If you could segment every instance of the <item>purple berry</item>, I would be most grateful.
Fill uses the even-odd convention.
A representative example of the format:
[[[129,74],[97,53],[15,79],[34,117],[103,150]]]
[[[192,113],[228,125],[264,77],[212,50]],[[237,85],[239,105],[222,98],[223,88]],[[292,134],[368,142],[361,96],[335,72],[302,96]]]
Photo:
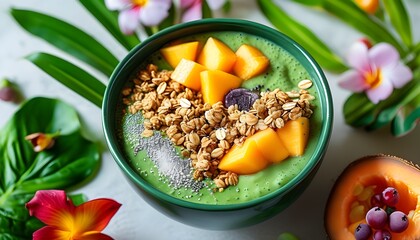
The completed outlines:
[[[390,233],[388,232],[390,231],[384,230],[379,230],[375,231],[373,239],[376,240],[391,240],[392,237]]]
[[[392,187],[388,187],[382,192],[382,196],[383,202],[387,205],[392,207],[396,205],[399,199],[399,195],[397,190],[396,189]]]
[[[357,240],[368,240],[370,237],[372,233],[372,231],[368,224],[359,224],[356,229],[354,234],[356,239]]]
[[[409,220],[407,216],[407,215],[400,211],[394,211],[389,217],[389,227],[392,232],[400,233],[407,229],[408,228]]]
[[[16,95],[14,91],[11,87],[5,87],[1,89],[0,90],[0,99],[4,101],[11,102],[15,101],[16,97]]]
[[[372,207],[382,207],[384,205],[382,201],[382,194],[378,193],[371,197],[371,203]]]
[[[367,212],[366,216],[366,220],[369,225],[370,226],[375,229],[381,229],[386,225],[388,218],[387,214],[383,209],[378,207],[374,207]]]
[[[252,106],[255,101],[259,98],[258,94],[247,89],[241,88],[236,88],[238,89],[233,89],[227,93],[224,99],[224,103],[227,108],[232,105],[233,105],[237,104],[240,111],[248,111]]]

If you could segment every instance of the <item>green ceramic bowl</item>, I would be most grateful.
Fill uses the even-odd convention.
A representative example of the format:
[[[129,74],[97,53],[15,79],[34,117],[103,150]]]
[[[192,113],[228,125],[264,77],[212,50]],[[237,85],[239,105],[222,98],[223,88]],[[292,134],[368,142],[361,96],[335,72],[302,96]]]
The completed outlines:
[[[103,126],[108,146],[116,162],[128,180],[142,197],[155,208],[162,213],[180,222],[197,227],[209,229],[230,229],[248,226],[261,222],[277,214],[295,201],[298,197],[311,182],[321,163],[326,151],[332,128],[333,110],[331,95],[325,76],[316,62],[302,47],[285,35],[269,27],[251,21],[228,19],[205,19],[177,25],[166,29],[152,36],[133,49],[119,64],[113,73],[106,91],[103,103]],[[320,134],[313,154],[302,171],[285,185],[267,195],[248,202],[226,205],[210,205],[194,203],[172,197],[153,187],[138,174],[130,164],[119,141],[117,135],[122,127],[118,120],[121,116],[117,113],[121,106],[121,90],[141,63],[149,56],[167,43],[185,36],[216,31],[234,31],[254,35],[268,40],[282,47],[292,55],[305,67],[313,82],[320,99],[320,107],[315,111],[321,111]]]

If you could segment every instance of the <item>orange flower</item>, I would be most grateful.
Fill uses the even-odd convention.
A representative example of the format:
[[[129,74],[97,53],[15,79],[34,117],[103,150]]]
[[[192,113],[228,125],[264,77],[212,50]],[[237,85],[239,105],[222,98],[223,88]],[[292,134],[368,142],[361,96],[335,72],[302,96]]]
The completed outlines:
[[[36,192],[35,196],[26,204],[26,208],[29,210],[29,214],[37,218],[47,225],[33,233],[33,240],[42,239],[71,240],[106,240],[113,238],[100,232],[107,226],[113,216],[122,205],[111,199],[95,199],[84,203],[76,207],[62,190],[41,190]]]
[[[29,135],[24,138],[29,141],[30,141],[34,148],[35,153],[36,152],[40,152],[44,150],[49,149],[54,145],[56,136],[59,136],[59,133],[49,134],[41,133],[37,132],[39,133],[34,133]]]

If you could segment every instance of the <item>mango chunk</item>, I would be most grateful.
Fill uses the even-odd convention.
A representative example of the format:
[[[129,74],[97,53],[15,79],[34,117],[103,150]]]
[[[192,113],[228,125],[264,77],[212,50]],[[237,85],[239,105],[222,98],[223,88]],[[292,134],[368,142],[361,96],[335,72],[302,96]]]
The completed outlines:
[[[304,153],[307,143],[309,135],[309,119],[305,117],[301,117],[296,120],[288,121],[283,128],[277,129],[277,133],[280,138],[289,152],[291,156],[300,156]]]
[[[206,42],[201,52],[198,57],[198,62],[207,68],[211,70],[219,70],[227,72],[231,72],[232,69],[236,61],[236,55],[229,47],[219,40],[215,38],[210,37]]]
[[[180,63],[178,64],[172,73],[171,76],[172,79],[191,89],[198,91],[201,89],[200,73],[206,69],[205,67],[193,61],[185,59],[181,59]]]
[[[267,167],[269,163],[263,156],[258,149],[255,141],[246,141],[240,146],[235,144],[221,160],[218,166],[218,168],[222,170],[234,172],[241,175],[252,174],[257,172]]]
[[[242,79],[238,77],[228,73],[218,70],[208,70],[200,72],[201,86],[201,92],[203,96],[204,103],[214,104],[220,101],[223,101],[224,97],[231,89],[238,88],[242,83]]]
[[[178,65],[181,60],[181,59],[185,59],[195,61],[199,44],[198,40],[193,42],[188,42],[174,45],[162,48],[160,51],[161,54],[164,58],[169,64],[171,66],[174,68]]]
[[[258,49],[252,46],[246,44],[242,44],[236,52],[237,59],[233,69],[234,74],[243,79],[247,80],[262,73],[267,70],[270,62],[268,58]]]
[[[288,157],[289,153],[287,149],[277,134],[276,131],[270,128],[264,129],[266,130],[259,131],[247,139],[246,141],[254,141],[256,144],[258,149],[265,158],[270,162],[275,163],[280,162]]]

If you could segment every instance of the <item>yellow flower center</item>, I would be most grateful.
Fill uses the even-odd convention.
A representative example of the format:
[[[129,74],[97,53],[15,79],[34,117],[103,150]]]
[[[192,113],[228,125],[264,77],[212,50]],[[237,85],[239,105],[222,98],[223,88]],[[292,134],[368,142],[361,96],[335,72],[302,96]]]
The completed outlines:
[[[133,5],[141,7],[147,4],[148,0],[132,0]]]
[[[370,72],[365,75],[365,80],[367,84],[369,84],[372,89],[377,87],[381,84],[382,80],[382,75],[380,69],[377,69],[377,70]]]

